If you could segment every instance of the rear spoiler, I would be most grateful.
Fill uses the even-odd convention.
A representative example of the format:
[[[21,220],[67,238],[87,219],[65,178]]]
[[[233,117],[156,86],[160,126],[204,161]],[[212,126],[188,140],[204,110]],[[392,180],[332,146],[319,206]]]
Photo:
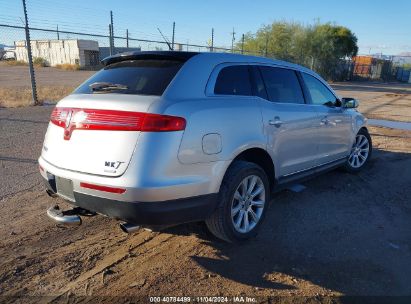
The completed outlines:
[[[156,59],[169,60],[174,60],[184,62],[196,55],[200,53],[196,52],[192,52],[172,51],[142,51],[140,52],[129,52],[121,53],[104,58],[101,62],[104,66],[114,63],[130,60]]]

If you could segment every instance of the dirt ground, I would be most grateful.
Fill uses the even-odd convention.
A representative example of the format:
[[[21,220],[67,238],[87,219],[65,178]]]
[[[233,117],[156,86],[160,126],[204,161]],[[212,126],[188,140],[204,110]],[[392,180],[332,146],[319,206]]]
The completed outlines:
[[[331,303],[329,296],[411,296],[411,256],[411,132],[372,127],[370,129],[375,149],[369,166],[358,175],[352,175],[336,170],[305,182],[306,190],[298,193],[287,191],[279,192],[273,199],[264,224],[257,238],[241,245],[232,245],[221,242],[210,235],[202,223],[187,224],[169,228],[161,232],[140,231],[129,236],[121,232],[117,221],[101,216],[85,218],[82,226],[70,228],[57,227],[46,216],[45,210],[56,201],[45,194],[37,167],[37,162],[52,106],[0,109],[0,257],[0,301],[15,300],[15,296],[25,297],[23,302],[32,302],[57,300],[87,302],[91,301],[112,302],[130,302],[123,297],[132,296],[145,302],[149,302],[149,296],[242,296],[257,297],[276,296],[279,302],[313,299],[314,303]],[[374,92],[363,84],[333,84],[339,91],[364,100],[370,106],[362,108],[370,115],[384,115],[385,103],[391,103],[390,112],[381,118],[396,118],[411,122],[409,88],[393,88],[388,86],[374,85]],[[403,98],[396,97],[386,94],[400,94]],[[68,206],[59,200],[60,206]]]
[[[376,119],[383,119],[396,121],[411,122],[411,85],[404,83],[379,83],[357,82],[353,82],[349,83],[337,83],[331,84],[334,89],[341,97],[354,97],[360,101],[359,111],[363,113],[366,117]]]
[[[40,102],[54,102],[59,100],[70,93],[85,80],[95,73],[94,71],[66,71],[51,67],[35,67],[35,72],[38,98]],[[27,106],[32,101],[32,95],[30,83],[30,78],[28,66],[10,66],[3,62],[0,62],[0,107],[16,107]]]
[[[68,71],[50,67],[35,67],[35,74],[38,85],[51,86],[68,85],[66,86],[76,87],[89,77],[95,73],[95,71]],[[3,87],[21,87],[30,85],[30,78],[28,66],[10,66],[0,61],[0,81]]]

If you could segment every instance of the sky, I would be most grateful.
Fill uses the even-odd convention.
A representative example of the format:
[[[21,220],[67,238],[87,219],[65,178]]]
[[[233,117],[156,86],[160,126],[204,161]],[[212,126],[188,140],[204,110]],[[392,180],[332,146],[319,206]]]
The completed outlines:
[[[48,0],[26,0],[30,26],[54,29],[58,23],[60,30],[80,31],[90,33],[107,34],[110,20],[109,10],[113,10],[114,28],[115,35],[124,35],[127,28],[132,38],[162,40],[157,28],[171,41],[172,23],[176,23],[175,41],[182,43],[198,44],[205,45],[211,36],[211,27],[215,32],[215,45],[230,47],[233,28],[237,42],[243,33],[254,32],[263,25],[278,21],[293,21],[305,24],[314,23],[317,19],[321,22],[332,22],[349,28],[358,36],[359,54],[371,54],[380,53],[394,55],[403,52],[411,52],[411,0],[380,1],[360,0],[331,1],[275,0],[271,1],[265,0],[258,1],[230,0],[187,1],[179,0],[168,1],[162,0],[122,0],[72,0],[68,1]],[[21,0],[0,0],[0,24],[22,25],[24,20]],[[13,40],[17,33],[11,32],[3,32],[4,28],[0,28],[0,42]]]

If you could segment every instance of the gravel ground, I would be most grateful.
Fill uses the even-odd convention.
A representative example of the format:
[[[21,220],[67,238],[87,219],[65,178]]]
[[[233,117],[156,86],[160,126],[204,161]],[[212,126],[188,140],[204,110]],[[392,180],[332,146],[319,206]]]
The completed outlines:
[[[336,170],[305,182],[307,189],[299,193],[284,191],[274,197],[261,231],[256,238],[240,246],[222,243],[210,235],[201,223],[181,225],[158,232],[140,231],[129,236],[121,232],[116,221],[100,216],[85,219],[82,226],[71,228],[56,227],[47,217],[44,211],[56,201],[44,193],[36,163],[52,107],[45,106],[13,109],[0,109],[0,201],[2,213],[0,224],[0,296],[47,296],[51,299],[67,300],[76,296],[100,296],[99,301],[107,300],[106,296],[141,296],[147,301],[147,296],[220,296],[242,295],[251,296],[280,296],[280,302],[299,297],[312,297],[317,302],[327,302],[322,296],[356,295],[411,295],[411,205],[411,132],[370,127],[375,148],[369,167],[356,176]],[[410,122],[410,110],[404,114]],[[125,302],[125,298],[116,298],[116,302]],[[92,298],[75,298],[86,302]],[[366,94],[352,90],[351,94]],[[25,298],[35,303],[37,298]]]

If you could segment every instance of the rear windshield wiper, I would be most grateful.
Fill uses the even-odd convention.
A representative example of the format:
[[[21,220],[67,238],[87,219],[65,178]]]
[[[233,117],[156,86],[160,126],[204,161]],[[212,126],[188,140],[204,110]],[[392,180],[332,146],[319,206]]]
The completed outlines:
[[[89,85],[89,86],[92,91],[95,92],[113,91],[118,90],[127,90],[129,89],[128,86],[120,84],[118,84],[107,82],[95,82]]]

